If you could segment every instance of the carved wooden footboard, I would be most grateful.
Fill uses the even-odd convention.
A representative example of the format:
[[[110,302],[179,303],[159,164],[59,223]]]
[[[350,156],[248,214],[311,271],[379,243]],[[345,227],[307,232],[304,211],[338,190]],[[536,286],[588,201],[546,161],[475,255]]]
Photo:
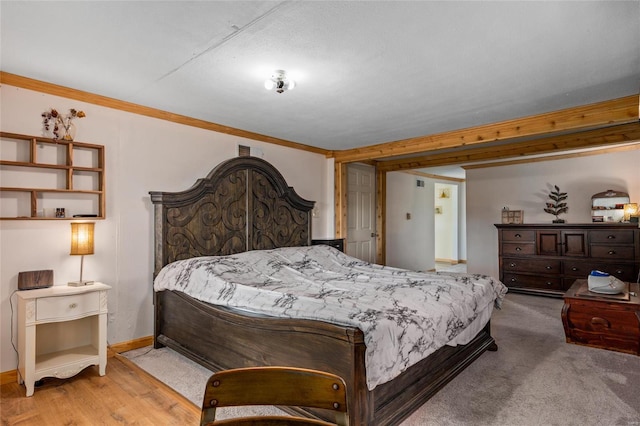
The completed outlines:
[[[155,292],[156,314],[156,329],[161,331],[156,337],[156,347],[165,345],[214,371],[248,366],[281,365],[317,369],[331,372],[342,376],[347,385],[350,425],[384,425],[397,424],[407,417],[493,344],[488,325],[470,344],[455,347],[445,346],[389,382],[377,386],[372,392],[366,387],[365,348],[363,333],[357,328],[340,326],[319,321],[276,318],[259,315],[249,315],[196,300],[182,293],[169,291]],[[332,417],[316,411],[296,410],[308,416],[330,421]]]

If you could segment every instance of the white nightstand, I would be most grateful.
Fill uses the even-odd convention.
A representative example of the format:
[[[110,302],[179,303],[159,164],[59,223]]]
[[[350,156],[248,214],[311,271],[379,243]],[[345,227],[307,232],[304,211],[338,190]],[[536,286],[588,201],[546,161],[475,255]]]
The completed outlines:
[[[44,377],[66,378],[71,377],[90,365],[99,365],[99,375],[105,375],[107,359],[107,292],[111,287],[100,282],[81,287],[73,287],[61,285],[40,289],[18,291],[18,349],[19,353],[18,382],[26,385],[26,396],[32,396],[34,391],[34,383]]]

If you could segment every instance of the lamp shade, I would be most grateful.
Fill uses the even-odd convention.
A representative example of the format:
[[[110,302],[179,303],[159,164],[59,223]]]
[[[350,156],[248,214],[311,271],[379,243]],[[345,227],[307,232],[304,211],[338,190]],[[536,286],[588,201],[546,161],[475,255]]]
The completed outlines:
[[[91,222],[78,222],[76,223],[71,223],[71,244],[70,255],[89,255],[94,254],[94,227],[95,223]]]

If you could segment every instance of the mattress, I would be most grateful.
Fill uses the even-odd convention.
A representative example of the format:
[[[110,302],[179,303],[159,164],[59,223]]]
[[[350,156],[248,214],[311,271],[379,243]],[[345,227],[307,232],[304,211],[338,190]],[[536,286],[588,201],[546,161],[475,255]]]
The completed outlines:
[[[366,346],[365,362],[367,385],[370,390],[392,379],[442,346],[468,343],[488,322],[494,306],[499,307],[508,289],[499,281],[486,275],[454,273],[424,273],[372,264],[349,256],[329,246],[317,245],[245,252],[228,256],[200,257],[177,261],[165,266],[155,278],[154,291],[174,290],[182,292],[199,300],[216,305],[279,317],[318,320],[343,325],[357,327],[363,332]]]

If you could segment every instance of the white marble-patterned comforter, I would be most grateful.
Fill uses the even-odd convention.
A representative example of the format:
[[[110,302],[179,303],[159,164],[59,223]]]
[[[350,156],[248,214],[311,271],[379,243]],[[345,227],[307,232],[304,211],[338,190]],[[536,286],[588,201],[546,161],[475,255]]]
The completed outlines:
[[[155,280],[154,287],[155,291],[170,290],[180,291],[205,302],[274,316],[318,320],[357,327],[364,333],[366,346],[366,376],[369,389],[390,380],[453,339],[487,307],[494,303],[498,308],[507,289],[500,281],[484,275],[445,273],[420,273],[368,263],[346,255],[329,246],[316,245],[247,252],[229,256],[201,257],[173,262],[162,269]]]

